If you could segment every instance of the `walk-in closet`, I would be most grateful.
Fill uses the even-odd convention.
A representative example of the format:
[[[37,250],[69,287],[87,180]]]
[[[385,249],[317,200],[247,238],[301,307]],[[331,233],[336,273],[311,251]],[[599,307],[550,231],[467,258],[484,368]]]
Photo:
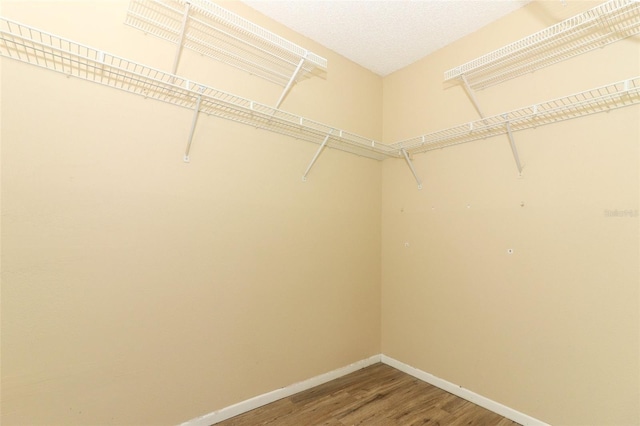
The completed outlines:
[[[123,0],[53,1],[7,0],[0,2],[1,292],[1,425],[346,425],[640,426],[640,1],[636,0],[356,1]]]

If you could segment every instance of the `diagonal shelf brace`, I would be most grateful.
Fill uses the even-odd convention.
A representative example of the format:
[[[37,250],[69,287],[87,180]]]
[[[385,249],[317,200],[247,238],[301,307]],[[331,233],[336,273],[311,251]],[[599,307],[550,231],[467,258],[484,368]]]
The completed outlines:
[[[519,156],[516,144],[515,143],[512,132],[510,122],[506,120],[506,125],[507,135],[508,135],[511,148],[516,164],[518,170],[519,176],[522,176],[522,167]],[[505,115],[505,119],[507,119],[507,115]]]
[[[185,4],[185,9],[182,22],[178,40],[177,41],[177,46],[173,64],[171,74],[175,75],[178,67],[179,61],[181,54],[188,21],[191,3],[187,1]]]
[[[304,56],[302,57],[293,74],[284,89],[281,95],[276,104],[275,108],[278,109],[295,82],[295,80],[300,72],[309,52],[306,52]]]
[[[325,147],[332,133],[333,133],[333,128],[326,136],[323,141],[319,148],[312,159],[305,172],[302,178],[302,181],[305,182],[307,181],[307,176],[321,153]]]
[[[189,156],[193,138],[196,125],[200,110],[200,107],[202,99],[202,93],[204,90],[204,88],[200,86],[199,94],[197,98],[195,107],[194,108],[194,112],[192,120],[189,134],[186,148],[183,160],[188,163],[190,160],[190,156]],[[188,81],[187,84],[188,87]]]
[[[402,147],[401,151],[404,157],[406,162],[410,169],[418,185],[418,189],[421,190],[422,188],[422,184],[420,179],[418,176],[406,150]]]
[[[475,93],[468,83],[467,79],[463,73],[461,77],[466,92],[479,115],[481,119],[485,119],[485,116],[483,112],[480,107],[476,97],[475,98]],[[486,125],[486,120],[485,123]]]

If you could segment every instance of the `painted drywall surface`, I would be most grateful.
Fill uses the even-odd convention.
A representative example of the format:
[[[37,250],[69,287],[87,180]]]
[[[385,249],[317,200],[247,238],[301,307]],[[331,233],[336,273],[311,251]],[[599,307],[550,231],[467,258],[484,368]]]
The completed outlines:
[[[553,425],[639,425],[639,229],[638,225],[640,113],[637,106],[514,134],[525,171],[520,179],[506,138],[494,138],[415,156],[414,164],[425,185],[420,192],[404,162],[392,160],[383,163],[383,291],[382,352]],[[549,16],[562,17],[562,2],[536,3],[384,79],[384,135],[389,142],[479,119],[462,88],[443,85],[442,72],[551,24]],[[640,67],[638,39],[627,40],[478,93],[478,99],[489,115],[639,75]],[[569,4],[574,10],[591,5]]]
[[[2,64],[2,273],[2,424],[176,424],[240,401],[330,371],[380,352],[380,162],[326,149],[304,184],[300,178],[318,146],[202,115],[194,136],[191,164],[181,162],[192,112],[4,59]],[[169,44],[123,25],[127,2],[5,2],[5,16],[162,68],[170,67],[174,49]],[[340,75],[299,84],[282,106],[289,110],[302,103],[300,95],[324,92],[305,107],[308,118],[343,123],[345,129],[380,139],[382,122],[362,118],[381,115],[381,80],[334,55],[330,65],[348,71],[349,85],[359,92],[371,92],[368,98],[336,96],[336,87],[346,86]],[[244,95],[272,104],[280,93],[277,86],[185,53],[182,74],[204,75],[203,82],[222,89],[241,81]],[[342,112],[348,109],[363,112],[345,119]],[[318,45],[309,49],[330,55]],[[272,25],[256,15],[259,24]]]

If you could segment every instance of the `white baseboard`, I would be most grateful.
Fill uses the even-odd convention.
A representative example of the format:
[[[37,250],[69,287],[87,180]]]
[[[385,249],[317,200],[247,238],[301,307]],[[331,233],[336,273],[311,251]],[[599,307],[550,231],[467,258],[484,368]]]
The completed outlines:
[[[238,403],[221,409],[183,423],[179,426],[209,426],[238,415],[278,400],[325,383],[374,364],[381,362],[381,355],[378,354],[371,357],[332,371],[301,382],[260,395]]]
[[[381,362],[428,383],[498,414],[513,421],[525,426],[551,426],[546,423],[515,410],[469,390],[432,375],[431,374],[410,366],[385,355],[381,355]]]
[[[307,380],[272,391],[221,409],[183,423],[179,426],[207,426],[212,425],[270,403],[325,383],[379,362],[386,364],[412,376],[505,417],[524,426],[551,426],[546,423],[466,389],[431,374],[410,366],[390,357],[379,354]]]

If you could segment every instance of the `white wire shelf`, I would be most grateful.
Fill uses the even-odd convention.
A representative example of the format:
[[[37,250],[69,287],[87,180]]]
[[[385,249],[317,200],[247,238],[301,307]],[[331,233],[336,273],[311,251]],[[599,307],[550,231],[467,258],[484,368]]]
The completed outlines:
[[[624,107],[639,104],[640,100],[640,76],[542,103],[537,104],[432,133],[413,138],[392,144],[396,149],[404,149],[408,152],[414,154],[501,135],[507,135],[509,131],[514,132],[527,129]]]
[[[466,79],[471,89],[482,89],[565,60],[640,33],[640,2],[636,0],[611,0],[598,6],[478,58],[445,72],[444,77],[445,81]]]
[[[125,23],[135,28],[195,51],[213,59],[221,61],[282,86],[287,86],[291,80],[296,82],[312,76],[326,72],[327,60],[207,0],[131,0]]]
[[[78,78],[193,110],[199,105],[200,112],[321,145],[326,135],[331,134],[326,146],[377,160],[400,156],[393,148],[360,136],[225,92],[193,82],[178,76],[145,66],[85,45],[0,17],[0,55]]]
[[[182,77],[148,67],[82,44],[0,17],[0,56],[9,58],[134,94],[295,138],[377,160],[389,158],[407,158],[406,153],[415,154],[501,135],[510,135],[510,133],[624,107],[640,104],[640,76],[482,119],[388,145],[247,99],[190,81]]]

